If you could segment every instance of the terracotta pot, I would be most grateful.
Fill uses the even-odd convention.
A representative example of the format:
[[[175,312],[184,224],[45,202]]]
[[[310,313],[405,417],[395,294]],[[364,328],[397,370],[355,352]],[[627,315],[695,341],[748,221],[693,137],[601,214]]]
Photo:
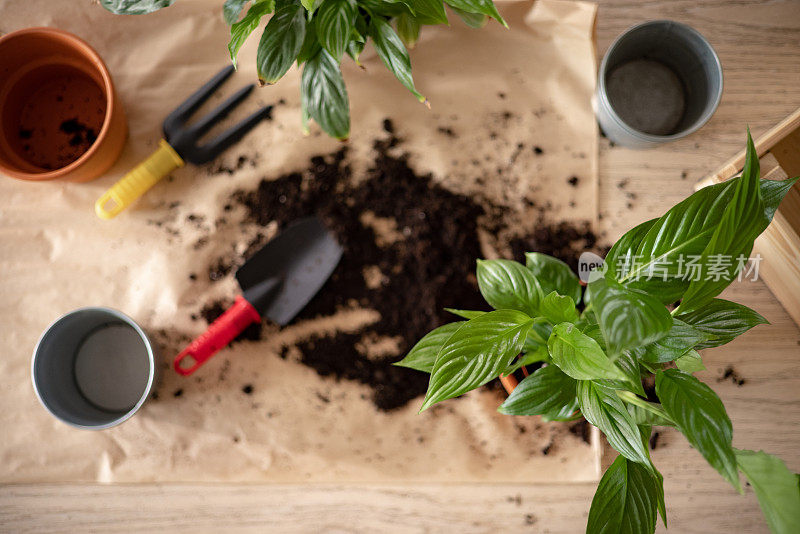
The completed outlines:
[[[22,180],[43,181],[61,178],[81,182],[99,177],[117,160],[128,134],[125,115],[107,68],[98,54],[85,42],[72,34],[53,28],[27,28],[0,37],[0,173]]]

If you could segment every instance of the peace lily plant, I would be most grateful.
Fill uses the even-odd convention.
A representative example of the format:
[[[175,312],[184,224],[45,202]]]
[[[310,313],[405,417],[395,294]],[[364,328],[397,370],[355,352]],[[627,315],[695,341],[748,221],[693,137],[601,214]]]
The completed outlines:
[[[699,350],[720,346],[767,320],[744,305],[716,298],[744,267],[736,259],[750,255],[755,238],[768,226],[781,200],[797,179],[770,181],[759,179],[759,161],[748,132],[747,157],[741,177],[701,189],[659,217],[645,222],[623,235],[606,255],[604,272],[595,273],[584,290],[575,274],[562,261],[537,253],[526,253],[526,265],[504,259],[478,261],[477,276],[480,292],[494,311],[449,310],[464,319],[439,327],[421,339],[398,365],[430,373],[430,382],[421,410],[465,393],[525,365],[541,362],[541,367],[519,383],[498,410],[506,415],[540,416],[546,421],[566,421],[582,417],[601,430],[618,455],[601,479],[590,508],[587,533],[654,533],[658,514],[667,525],[663,479],[650,457],[647,445],[653,426],[674,427],[686,436],[687,441],[741,494],[740,470],[753,487],[770,529],[776,533],[796,532],[800,521],[800,477],[788,470],[783,461],[766,453],[733,448],[731,422],[718,395],[692,373],[704,369]],[[686,277],[686,258],[692,257],[700,276]],[[654,381],[657,401],[648,400],[643,384]]]
[[[225,21],[230,25],[231,35],[228,47],[234,66],[239,49],[265,16],[272,14],[262,33],[257,52],[257,73],[261,84],[273,84],[282,78],[294,63],[302,69],[301,86],[301,108],[303,129],[307,131],[307,120],[312,118],[329,135],[341,139],[349,138],[350,124],[349,102],[340,67],[346,53],[360,67],[359,57],[369,39],[383,63],[416,98],[427,105],[427,99],[415,89],[407,48],[412,48],[418,39],[421,25],[449,24],[445,4],[468,25],[475,28],[482,27],[490,17],[507,26],[491,0],[352,0],[225,0],[222,10]],[[176,0],[99,0],[108,11],[120,14],[146,14],[171,5]]]

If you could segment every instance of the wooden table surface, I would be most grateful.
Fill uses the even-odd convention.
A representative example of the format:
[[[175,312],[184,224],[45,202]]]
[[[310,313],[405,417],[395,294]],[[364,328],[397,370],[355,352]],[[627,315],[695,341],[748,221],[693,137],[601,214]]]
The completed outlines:
[[[240,530],[380,532],[389,531],[495,532],[500,531],[583,532],[595,485],[240,485],[160,485],[13,485],[0,488],[0,532],[81,532],[131,530]],[[756,137],[800,105],[800,1],[690,0],[609,0],[600,2],[597,27],[598,54],[602,54],[616,35],[632,24],[648,19],[667,18],[689,23],[705,35],[718,52],[725,71],[725,88],[721,105],[709,124],[691,137],[650,151],[633,151],[600,143],[600,206],[607,235],[612,240],[638,222],[657,215],[692,192],[693,184],[743,147],[746,124]],[[741,284],[725,293],[727,297],[755,308],[773,324],[761,326],[726,347],[703,351],[708,371],[699,375],[720,394],[734,423],[734,445],[741,448],[759,448],[780,455],[796,473],[800,467],[800,332],[761,281]],[[664,474],[670,531],[682,533],[763,532],[767,530],[752,490],[739,497],[674,430],[662,430],[652,459]],[[721,376],[730,364],[745,381],[741,386]]]

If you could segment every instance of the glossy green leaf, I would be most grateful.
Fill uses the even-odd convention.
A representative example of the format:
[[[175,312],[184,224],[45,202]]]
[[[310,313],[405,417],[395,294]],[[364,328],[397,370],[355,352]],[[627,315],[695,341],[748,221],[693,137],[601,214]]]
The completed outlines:
[[[237,22],[245,6],[249,0],[225,0],[223,7],[223,18],[228,25],[232,25]]]
[[[626,380],[626,376],[606,355],[595,340],[579,331],[572,323],[562,323],[555,326],[548,341],[548,347],[553,363],[569,376],[577,380],[610,379]]]
[[[288,70],[297,57],[301,49],[305,38],[306,24],[306,11],[300,4],[289,4],[278,8],[267,24],[260,41],[257,53],[257,71],[260,84],[272,84],[278,81]]]
[[[304,66],[301,81],[301,104],[308,114],[328,135],[340,139],[345,139],[349,136],[350,122],[348,96],[338,63],[326,50],[322,49],[315,57],[307,61]]]
[[[539,315],[539,307],[543,296],[542,291],[536,278],[530,271],[517,262],[511,260],[500,259],[496,260],[477,260],[477,278],[480,291],[486,301],[496,309],[513,309],[522,311],[533,317]]]
[[[470,27],[475,29],[479,29],[483,27],[487,22],[489,17],[485,15],[478,13],[470,13],[454,7],[450,5],[450,7],[466,25]]]
[[[233,23],[230,28],[231,36],[228,47],[231,60],[236,67],[236,58],[239,50],[244,43],[251,34],[258,26],[263,16],[270,13],[274,10],[274,0],[268,0],[253,3],[241,21]]]
[[[324,0],[299,0],[303,6],[309,13],[313,13],[320,7]]]
[[[378,55],[384,64],[395,76],[421,103],[426,99],[415,88],[411,72],[411,65],[408,53],[399,37],[386,20],[381,17],[374,17],[370,20],[369,35],[373,40],[373,44]]]
[[[469,13],[473,13],[485,15],[495,19],[505,27],[509,27],[497,10],[492,0],[446,0],[446,3],[450,6]]]
[[[455,315],[469,320],[484,314],[488,312],[482,311],[464,310],[458,309],[448,308],[444,310]]]
[[[641,396],[646,396],[642,383],[641,374],[638,356],[639,351],[628,350],[630,351],[623,351],[614,362],[616,368],[620,369],[625,376],[625,380],[597,380],[601,384],[614,389],[620,389],[629,390]]]
[[[112,13],[117,14],[137,15],[150,13],[172,5],[175,0],[100,0],[101,6]]]
[[[644,222],[636,226],[624,234],[612,247],[609,251],[604,261],[606,267],[605,274],[605,278],[616,280],[624,279],[639,260],[637,253],[641,243],[650,230],[659,220],[659,217]]]
[[[663,479],[641,465],[622,456],[618,456],[602,477],[591,504],[586,533],[591,534],[652,534],[655,530],[660,499],[663,499]]]
[[[641,237],[641,227],[634,228],[635,236],[623,236],[627,244],[615,252],[615,263],[609,265],[621,282],[628,287],[640,289],[658,297],[665,305],[679,300],[690,284],[689,278],[697,275],[688,265],[692,258],[700,256],[713,235],[730,201],[736,180],[701,189],[669,210],[652,224],[644,223],[643,227],[648,227],[647,232]],[[624,266],[625,261],[632,262]]]
[[[664,216],[641,224],[624,235],[612,248],[606,258],[607,270],[606,277],[617,279],[628,287],[641,289],[657,297],[665,304],[674,303],[684,295],[697,271],[689,265],[693,257],[699,259],[711,240],[722,220],[724,214],[731,204],[741,178],[734,179],[701,189],[669,210]],[[783,181],[760,180],[759,185],[763,202],[763,217],[758,227],[745,228],[745,221],[739,221],[744,229],[739,234],[761,233],[774,214],[777,207],[796,179]],[[722,253],[735,255],[736,251],[729,249]]]
[[[663,485],[663,475],[656,469],[654,465],[651,465],[652,469],[653,480],[655,484],[655,493],[657,509],[661,516],[665,528],[668,527],[667,521],[665,495]],[[648,424],[644,425],[638,425],[644,446],[647,448],[652,434],[652,425]]]
[[[410,8],[418,25],[421,24],[428,25],[449,24],[445,9],[443,0],[403,0]]]
[[[673,324],[667,335],[654,343],[644,346],[641,352],[641,360],[653,363],[663,363],[675,360],[699,344],[710,339],[710,335],[684,322],[679,319],[673,318]]]
[[[694,311],[677,315],[682,321],[711,336],[709,339],[698,344],[696,349],[710,348],[726,344],[753,327],[762,324],[769,324],[765,318],[753,310],[743,305],[721,299],[715,299]]]
[[[521,312],[514,310],[499,310],[484,314],[465,323],[450,337],[437,356],[431,374],[429,385],[421,411],[440,401],[455,397],[474,389],[499,376],[502,372],[520,352],[528,331],[533,323],[533,319]]]
[[[512,374],[521,368],[538,362],[549,362],[550,360],[546,345],[542,346],[538,346],[536,349],[525,351],[525,346],[523,346],[523,353],[510,366],[503,370],[502,375],[508,375]]]
[[[529,333],[528,338],[534,339],[539,343],[546,346],[549,338],[552,332],[552,325],[546,323],[540,322],[536,322],[531,329]]]
[[[365,43],[354,40],[351,40],[348,44],[347,53],[353,60],[357,65],[362,66],[359,60],[360,55],[365,47]]]
[[[641,427],[644,425],[649,426],[655,425],[676,426],[660,403],[650,402],[631,392],[626,390],[616,390],[615,394],[626,403],[629,413],[634,417],[635,423]],[[647,439],[650,435],[648,431]]]
[[[543,348],[547,353],[547,342],[552,332],[552,324],[538,322],[533,325],[529,331],[522,349],[524,353],[538,352]]]
[[[581,330],[585,335],[587,335],[596,341],[605,352],[606,349],[605,341],[604,339],[599,325],[595,323],[591,323],[583,326]]]
[[[357,10],[354,0],[324,0],[315,15],[317,37],[319,42],[337,61],[341,60],[352,37],[352,33],[354,29]]]
[[[771,221],[780,204],[788,192],[800,179],[800,177],[796,177],[783,180],[760,180],[762,198],[765,206],[765,214],[767,219]]]
[[[353,39],[361,43],[365,43],[367,39],[368,31],[368,23],[363,13],[359,11],[356,17],[355,22],[355,27],[353,31]]]
[[[540,314],[553,324],[568,322],[573,323],[578,321],[579,317],[574,300],[568,296],[562,296],[553,291],[544,297],[540,304]]]
[[[582,292],[579,280],[576,274],[571,270],[567,264],[551,256],[533,252],[529,252],[525,254],[526,260],[526,267],[534,274],[540,285],[544,295],[548,294],[552,291],[556,291],[562,295],[571,297],[576,304],[580,302],[581,298]]]
[[[452,323],[446,324],[433,330],[426,335],[418,342],[414,346],[405,357],[400,361],[393,365],[410,368],[429,373],[432,371],[435,361],[437,355],[446,342],[466,321],[458,321]]]
[[[688,374],[692,374],[706,369],[706,368],[699,353],[695,350],[690,350],[675,360],[675,363],[678,369]]]
[[[670,420],[652,411],[645,409],[639,405],[631,404],[627,404],[627,408],[635,423],[641,428],[642,425],[655,426],[674,426],[674,423]]]
[[[316,25],[316,19],[312,19],[306,23],[306,32],[303,44],[298,54],[296,59],[298,66],[301,65],[318,54],[322,48],[317,38]]]
[[[399,0],[358,0],[359,6],[369,11],[372,17],[373,16],[396,17],[402,14],[414,14],[413,10],[409,7],[408,2],[404,2]]]
[[[614,356],[620,354],[623,350],[635,348],[653,343],[664,337],[672,327],[673,320],[670,314],[661,302],[649,295],[623,287],[615,281],[601,278],[590,283],[587,288],[590,295],[594,312],[596,316],[610,355]]]
[[[755,239],[768,225],[770,221],[766,214],[760,186],[759,173],[759,159],[753,142],[748,130],[746,158],[742,174],[736,183],[731,200],[713,234],[703,251],[699,263],[704,266],[711,266],[719,255],[730,258],[730,264],[716,272],[715,276],[711,276],[711,270],[707,267],[699,279],[691,281],[682,298],[678,311],[688,311],[700,307],[709,302],[734,280],[739,267],[736,257],[749,257]]]
[[[612,390],[596,384],[591,381],[578,381],[576,390],[580,408],[586,420],[600,429],[606,437],[612,447],[625,457],[635,462],[651,467],[649,455],[645,447],[636,423],[623,402]]]
[[[511,415],[543,415],[552,420],[562,419],[571,417],[578,408],[576,394],[576,381],[565,374],[553,364],[538,369],[534,373],[522,380],[498,409],[500,413]]]
[[[785,464],[780,458],[767,454],[762,451],[740,450],[736,449],[735,454],[739,468],[751,484],[756,494],[760,506],[770,529],[773,534],[785,534],[796,533],[800,522],[800,487],[798,487],[798,475],[789,471]]]
[[[407,48],[412,49],[415,45],[419,38],[420,30],[420,24],[415,17],[409,14],[402,14],[396,18],[397,28],[397,32],[399,37]]]
[[[656,373],[656,392],[663,407],[687,439],[720,474],[741,492],[740,484],[732,444],[732,426],[722,402],[712,389],[693,376],[675,369],[668,369]]]

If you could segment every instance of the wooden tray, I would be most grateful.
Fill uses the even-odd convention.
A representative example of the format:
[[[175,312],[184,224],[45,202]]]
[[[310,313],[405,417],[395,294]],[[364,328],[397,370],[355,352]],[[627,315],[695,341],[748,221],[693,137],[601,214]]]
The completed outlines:
[[[775,215],[771,224],[755,242],[753,254],[761,254],[762,260],[759,265],[759,274],[795,322],[800,326],[800,182],[789,191]],[[760,161],[762,179],[783,179],[800,175],[800,108],[783,121],[755,141],[755,145]],[[696,189],[724,181],[739,174],[743,168],[746,151],[742,151],[722,166],[720,170],[697,183]]]

